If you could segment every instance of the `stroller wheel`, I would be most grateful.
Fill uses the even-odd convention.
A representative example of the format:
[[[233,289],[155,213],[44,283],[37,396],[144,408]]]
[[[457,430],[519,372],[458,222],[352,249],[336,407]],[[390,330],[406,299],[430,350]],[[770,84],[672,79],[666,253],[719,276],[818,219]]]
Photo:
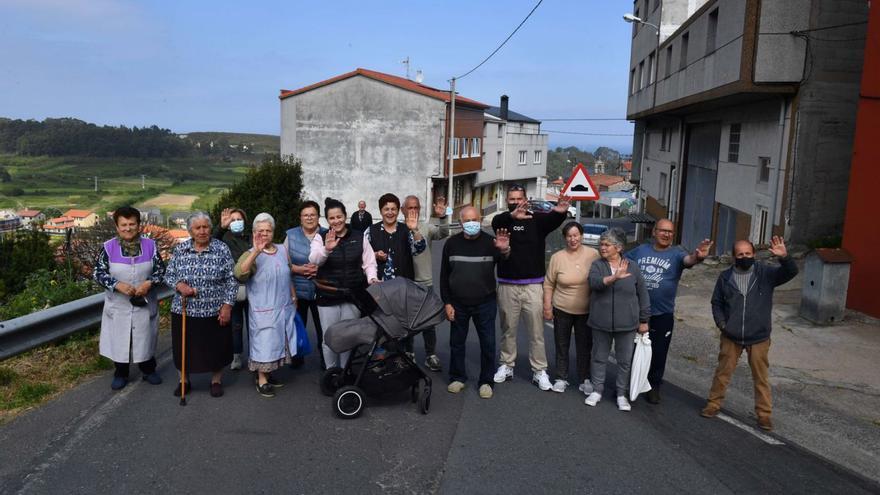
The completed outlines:
[[[426,383],[420,387],[420,391],[418,399],[418,403],[419,409],[423,414],[428,414],[430,407],[430,403],[432,390],[431,386]]]
[[[339,389],[334,396],[334,409],[338,417],[345,419],[353,419],[359,416],[362,412],[365,405],[363,392],[360,388],[353,386],[346,386]]]
[[[337,367],[333,367],[326,370],[322,376],[320,382],[320,388],[322,393],[327,396],[333,396],[336,391],[342,386],[343,382],[342,378],[344,372],[342,368]]]

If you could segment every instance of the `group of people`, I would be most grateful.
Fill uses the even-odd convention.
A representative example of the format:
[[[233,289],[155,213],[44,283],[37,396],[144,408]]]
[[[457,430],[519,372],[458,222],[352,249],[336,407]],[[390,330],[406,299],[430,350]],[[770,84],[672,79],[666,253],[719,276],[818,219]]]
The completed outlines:
[[[472,319],[480,345],[479,397],[492,398],[495,386],[513,378],[517,355],[517,331],[521,322],[528,335],[528,359],[533,381],[540,390],[564,393],[569,385],[569,353],[573,334],[577,383],[587,405],[596,406],[605,394],[607,361],[613,347],[617,367],[616,404],[622,412],[632,409],[627,394],[636,333],[649,333],[652,349],[647,402],[657,405],[674,324],[675,295],[682,272],[706,259],[713,243],[706,238],[690,253],[673,244],[674,224],[664,218],[655,224],[652,241],[625,252],[626,234],[615,228],[602,233],[597,250],[582,244],[583,227],[575,221],[564,224],[570,203],[563,197],[549,213],[531,213],[524,188],[514,184],[507,192],[507,210],[492,218],[492,235],[482,229],[481,211],[465,205],[458,214],[462,232],[450,236],[445,201],[439,197],[427,222],[420,222],[421,206],[418,197],[383,194],[378,202],[381,219],[374,224],[363,200],[350,217],[343,202],[327,197],[323,208],[328,228],[320,226],[321,206],[312,200],[301,203],[299,225],[286,231],[283,244],[272,243],[277,225],[270,213],[257,214],[248,233],[246,212],[238,208],[225,208],[215,229],[208,214],[196,212],[186,220],[190,238],[177,246],[166,265],[153,241],[140,235],[140,212],[129,206],[114,211],[117,235],[106,242],[93,274],[106,291],[99,351],[117,365],[111,387],[119,390],[128,383],[129,362],[138,363],[145,381],[160,385],[155,358],[158,323],[157,287],[163,283],[175,289],[171,307],[172,344],[175,366],[182,372],[174,395],[190,392],[189,373],[212,372],[210,395],[223,396],[223,369],[242,369],[244,322],[248,329],[248,370],[254,373],[256,390],[269,398],[283,385],[271,376],[281,366],[299,367],[312,348],[305,329],[311,314],[321,368],[346,367],[348,353],[337,354],[323,342],[323,330],[340,321],[360,317],[360,310],[337,289],[358,290],[399,276],[432,287],[431,242],[446,238],[441,259],[439,289],[450,325],[449,393],[462,393],[468,380],[465,350]],[[721,334],[719,360],[703,417],[718,415],[730,377],[743,350],[747,350],[755,384],[755,408],[760,428],[771,429],[771,405],[767,356],[773,288],[795,277],[797,269],[780,238],[774,236],[770,251],[780,259],[780,266],[754,262],[755,248],[749,241],[737,241],[733,249],[735,264],[719,276],[712,299],[712,312]],[[436,349],[436,330],[422,331],[427,369],[443,371]],[[556,363],[552,382],[544,342],[544,320],[552,321]],[[553,255],[545,268],[546,237],[561,227],[565,247]],[[496,368],[495,315],[500,318],[500,357]],[[414,343],[404,341],[404,351],[414,353]],[[186,345],[185,371],[181,362]]]

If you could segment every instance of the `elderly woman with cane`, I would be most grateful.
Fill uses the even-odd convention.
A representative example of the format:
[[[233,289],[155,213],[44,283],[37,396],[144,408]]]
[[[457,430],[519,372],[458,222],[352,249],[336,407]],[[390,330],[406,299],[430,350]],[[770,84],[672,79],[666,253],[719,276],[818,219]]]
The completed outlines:
[[[117,235],[105,243],[95,265],[94,279],[106,289],[102,317],[99,349],[100,354],[114,361],[115,370],[111,388],[115,390],[123,389],[128,382],[130,362],[137,363],[142,373],[142,379],[153,385],[161,384],[162,380],[156,371],[155,351],[158,335],[158,301],[155,292],[162,280],[165,269],[165,264],[154,241],[140,235],[140,212],[133,207],[125,206],[116,210],[113,214]]]
[[[646,333],[649,329],[648,322],[651,316],[649,295],[639,267],[636,263],[630,263],[622,257],[626,236],[622,229],[614,228],[604,232],[599,238],[599,252],[601,259],[593,262],[589,270],[590,308],[587,324],[592,330],[593,350],[590,370],[593,390],[585,400],[585,405],[594,406],[601,400],[604,386],[607,361],[613,341],[618,369],[616,382],[617,404],[619,411],[631,411],[631,406],[627,398],[636,331]]]
[[[282,386],[277,382],[270,382],[269,373],[290,362],[297,351],[298,331],[304,331],[301,323],[297,326],[296,295],[290,273],[288,251],[281,245],[272,243],[275,226],[274,218],[269,213],[259,213],[253,221],[253,247],[240,258],[235,268],[235,274],[239,281],[246,282],[249,300],[249,355],[248,370],[257,373],[256,389],[263,397],[275,397],[274,388]]]
[[[210,395],[217,398],[223,395],[222,378],[223,368],[231,363],[233,351],[233,337],[230,325],[231,313],[239,286],[233,275],[233,261],[229,248],[221,241],[211,237],[211,218],[205,212],[195,212],[187,218],[187,228],[191,238],[181,243],[175,249],[165,274],[165,282],[176,290],[171,308],[172,347],[175,366],[181,372],[181,380],[174,392],[175,396],[186,395],[190,389],[189,373],[212,372]],[[186,331],[184,340],[184,317]],[[182,362],[185,356],[185,369]]]

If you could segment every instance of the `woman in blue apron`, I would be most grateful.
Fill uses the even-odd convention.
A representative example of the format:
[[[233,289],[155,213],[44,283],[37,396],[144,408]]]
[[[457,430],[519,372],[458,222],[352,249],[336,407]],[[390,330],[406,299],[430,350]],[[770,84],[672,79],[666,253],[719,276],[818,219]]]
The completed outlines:
[[[161,282],[165,271],[165,265],[153,240],[140,236],[140,211],[127,205],[116,210],[113,215],[117,236],[105,242],[97,260],[93,275],[95,280],[106,289],[105,294],[99,345],[100,354],[112,360],[116,366],[111,388],[118,391],[128,383],[130,361],[138,364],[144,380],[155,385],[163,383],[156,371],[155,351],[158,333],[158,302],[155,291]]]
[[[297,321],[295,289],[292,282],[288,254],[282,245],[272,243],[275,225],[273,217],[267,213],[259,213],[253,221],[253,247],[240,258],[234,271],[238,280],[247,283],[249,334],[249,370],[257,373],[256,390],[265,397],[274,397],[274,389],[282,384],[270,381],[269,373],[290,362],[297,353],[298,334],[307,339],[304,327]]]

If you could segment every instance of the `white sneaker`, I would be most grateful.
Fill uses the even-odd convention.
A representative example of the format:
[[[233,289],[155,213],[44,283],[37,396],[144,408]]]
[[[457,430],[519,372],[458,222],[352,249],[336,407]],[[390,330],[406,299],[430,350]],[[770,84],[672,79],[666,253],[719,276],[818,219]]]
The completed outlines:
[[[230,367],[231,370],[240,370],[242,366],[242,363],[240,354],[234,354],[233,357]]]
[[[603,396],[599,393],[594,391],[590,393],[588,397],[585,400],[585,404],[589,406],[596,406],[601,399],[602,397]]]
[[[590,380],[585,380],[584,383],[579,384],[578,389],[578,390],[582,392],[586,395],[590,395],[594,390],[594,389]]]
[[[556,392],[561,393],[565,392],[566,388],[569,384],[566,380],[557,379],[553,384],[552,389],[552,391]]]
[[[542,370],[534,373],[532,381],[543,391],[551,390],[552,386],[550,382],[549,377],[545,370]]]
[[[631,406],[629,402],[625,396],[619,396],[617,397],[617,401],[618,409],[621,411],[631,411]]]
[[[502,383],[513,378],[513,368],[505,364],[501,364],[495,374],[493,379],[495,383]]]

